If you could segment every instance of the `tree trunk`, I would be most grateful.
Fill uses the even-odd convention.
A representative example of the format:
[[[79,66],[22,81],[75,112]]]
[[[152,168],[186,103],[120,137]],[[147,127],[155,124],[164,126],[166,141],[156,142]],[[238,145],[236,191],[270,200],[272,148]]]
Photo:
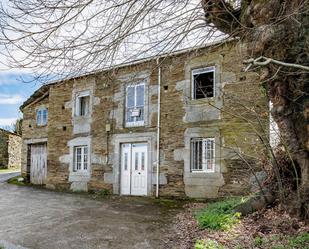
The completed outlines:
[[[203,0],[202,2],[205,12],[206,22],[212,23],[221,31],[227,33],[232,36],[237,36],[242,38],[244,42],[248,44],[248,54],[253,58],[257,58],[263,56],[286,62],[299,64],[308,66],[309,62],[309,50],[308,46],[309,30],[309,0],[292,0],[288,1],[280,0],[242,0],[240,9],[235,9],[224,0]],[[308,137],[309,127],[308,123],[309,109],[309,72],[302,71],[294,68],[282,67],[272,64],[268,64],[266,71],[268,72],[265,86],[269,99],[274,104],[271,112],[275,121],[278,126],[286,148],[293,161],[295,166],[300,168],[301,176],[300,197],[299,208],[304,216],[308,216],[309,190],[309,142]]]

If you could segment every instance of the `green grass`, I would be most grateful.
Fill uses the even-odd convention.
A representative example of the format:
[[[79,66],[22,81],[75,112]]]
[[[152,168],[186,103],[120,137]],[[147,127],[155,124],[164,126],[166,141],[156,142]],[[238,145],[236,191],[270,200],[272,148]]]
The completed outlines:
[[[194,249],[224,249],[224,247],[220,244],[217,242],[213,240],[207,239],[209,240],[198,240],[196,241]]]
[[[23,182],[19,182],[18,179],[19,178],[21,178],[21,176],[18,176],[14,177],[8,180],[9,185],[10,184],[13,184],[21,186],[32,186],[32,184],[24,181]]]
[[[288,237],[289,245],[291,249],[294,248],[304,249],[306,248],[308,249],[309,247],[309,233],[302,233],[296,236],[290,236]]]
[[[0,174],[12,173],[19,172],[20,172],[20,169],[8,169],[0,168]]]
[[[221,230],[223,231],[228,230],[234,226],[235,224],[239,223],[241,214],[234,211],[235,207],[246,200],[243,198],[231,198],[225,200],[212,203],[209,204],[206,208],[201,210],[197,212],[195,216],[198,222],[199,227],[202,229]]]

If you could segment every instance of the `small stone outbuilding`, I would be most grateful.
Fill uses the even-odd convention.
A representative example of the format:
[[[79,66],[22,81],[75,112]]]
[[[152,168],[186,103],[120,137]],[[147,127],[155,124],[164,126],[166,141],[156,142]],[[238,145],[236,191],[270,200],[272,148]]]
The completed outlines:
[[[242,62],[246,55],[246,46],[235,41],[224,43],[220,43],[189,49],[116,66],[93,73],[44,85],[31,96],[21,107],[24,116],[23,128],[22,171],[24,176],[29,176],[32,183],[43,184],[48,188],[57,189],[70,189],[74,191],[82,191],[106,189],[115,194],[149,196],[153,195],[200,198],[215,198],[221,196],[239,194],[245,192],[254,166],[254,160],[261,155],[262,147],[260,139],[267,126],[268,101],[261,93],[258,75],[251,72],[244,72]],[[246,160],[240,158],[240,153]]]
[[[21,168],[21,152],[22,140],[21,136],[6,130],[0,128],[0,168],[17,169]]]

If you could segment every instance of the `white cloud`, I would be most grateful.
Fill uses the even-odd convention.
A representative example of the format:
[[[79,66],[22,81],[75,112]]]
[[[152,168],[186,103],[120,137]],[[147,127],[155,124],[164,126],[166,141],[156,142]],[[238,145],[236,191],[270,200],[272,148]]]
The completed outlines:
[[[2,127],[6,126],[10,126],[15,123],[17,119],[15,118],[0,118],[0,128],[2,125]]]
[[[0,94],[0,105],[13,105],[22,103],[25,99],[20,95],[18,95]]]
[[[1,65],[0,67],[0,86],[3,85],[7,85],[18,84],[23,83],[23,79],[27,79],[28,77],[30,80],[31,75],[24,71],[20,70],[11,70],[1,71]],[[0,55],[0,59],[1,61],[1,57]]]

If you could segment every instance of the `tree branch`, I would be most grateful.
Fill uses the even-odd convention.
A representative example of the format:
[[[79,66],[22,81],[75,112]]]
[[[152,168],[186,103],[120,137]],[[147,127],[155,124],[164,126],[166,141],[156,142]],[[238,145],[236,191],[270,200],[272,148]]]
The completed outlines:
[[[293,63],[288,63],[277,60],[270,58],[262,56],[255,59],[253,58],[243,61],[244,64],[250,64],[246,67],[245,71],[248,71],[249,69],[252,65],[259,66],[265,66],[271,63],[287,67],[290,67],[304,70],[309,71],[309,67],[307,66],[302,65]]]

